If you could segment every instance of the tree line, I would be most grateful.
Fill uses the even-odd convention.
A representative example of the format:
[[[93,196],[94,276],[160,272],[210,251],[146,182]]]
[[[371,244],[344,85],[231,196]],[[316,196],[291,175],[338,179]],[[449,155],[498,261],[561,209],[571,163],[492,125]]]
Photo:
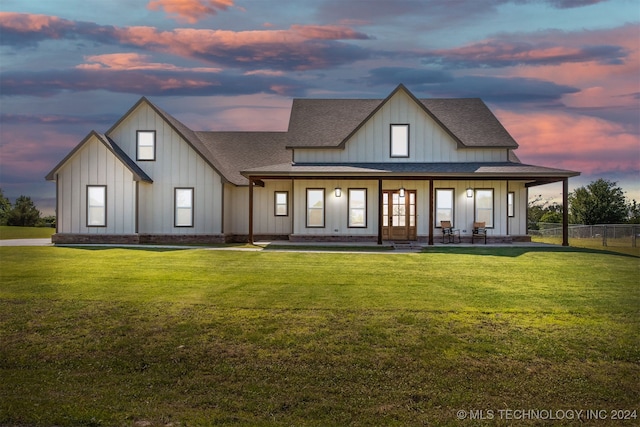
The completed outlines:
[[[56,216],[48,216],[42,217],[40,212],[36,207],[31,198],[23,195],[19,196],[13,205],[10,201],[4,194],[0,187],[0,225],[17,226],[32,227],[36,226],[47,227],[55,227]]]
[[[622,189],[615,182],[607,180],[601,178],[592,182],[585,187],[578,188],[568,195],[569,209],[569,223],[576,224],[592,225],[599,224],[640,224],[640,205],[634,200],[627,200]],[[545,200],[541,196],[537,196],[529,202],[529,209],[528,213],[529,229],[538,229],[537,223],[562,223],[563,205]]]

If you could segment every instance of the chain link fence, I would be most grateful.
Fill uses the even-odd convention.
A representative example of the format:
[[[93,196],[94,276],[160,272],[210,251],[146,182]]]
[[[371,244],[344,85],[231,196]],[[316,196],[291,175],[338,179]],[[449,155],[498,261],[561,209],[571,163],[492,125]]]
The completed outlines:
[[[604,246],[637,247],[637,241],[640,240],[640,224],[613,224],[581,225],[571,224],[569,227],[569,239],[575,239],[588,240],[594,243],[598,243]],[[528,233],[533,236],[552,237],[562,237],[562,225],[557,223],[537,223],[537,230],[530,229]]]

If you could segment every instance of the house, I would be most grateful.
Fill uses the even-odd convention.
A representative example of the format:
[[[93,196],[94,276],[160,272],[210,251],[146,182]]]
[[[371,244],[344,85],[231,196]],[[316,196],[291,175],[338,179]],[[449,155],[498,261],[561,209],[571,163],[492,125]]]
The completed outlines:
[[[418,99],[401,84],[386,99],[294,99],[287,132],[201,132],[192,130],[143,97],[104,134],[93,131],[45,177],[56,183],[57,228],[53,243],[208,243],[265,239],[282,239],[294,241],[417,241],[431,244],[441,235],[440,222],[446,219],[461,231],[462,240],[470,241],[473,222],[485,221],[489,241],[527,241],[527,204],[529,187],[562,181],[565,207],[569,180],[579,172],[522,164],[516,155],[517,143],[480,99]],[[567,221],[565,212],[565,245]]]

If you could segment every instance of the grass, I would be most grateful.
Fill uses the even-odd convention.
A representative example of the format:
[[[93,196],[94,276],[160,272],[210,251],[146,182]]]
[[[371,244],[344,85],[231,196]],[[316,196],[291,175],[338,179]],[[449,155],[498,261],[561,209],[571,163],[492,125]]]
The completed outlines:
[[[49,238],[53,234],[55,233],[55,228],[45,227],[27,227],[5,226],[0,226],[0,240],[17,239]]]
[[[513,425],[513,421],[498,418],[500,409],[605,410],[639,410],[640,346],[640,299],[638,258],[578,249],[468,248],[437,248],[421,254],[368,253],[299,253],[129,249],[39,248],[1,248],[0,315],[0,425],[319,425]],[[457,410],[494,410],[495,420],[457,420]],[[614,421],[609,418],[596,425],[636,425],[637,419]],[[556,425],[580,425],[576,420],[555,420]],[[524,420],[521,425],[540,425],[538,420]]]

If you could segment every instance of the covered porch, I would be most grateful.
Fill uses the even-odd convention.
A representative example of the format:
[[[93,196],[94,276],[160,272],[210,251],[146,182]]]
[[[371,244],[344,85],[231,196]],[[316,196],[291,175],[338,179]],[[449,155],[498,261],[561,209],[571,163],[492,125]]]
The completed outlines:
[[[439,221],[450,216],[462,232],[463,242],[470,233],[472,211],[474,218],[491,213],[489,228],[496,231],[489,236],[489,241],[498,242],[521,240],[526,236],[526,208],[529,187],[563,181],[563,206],[567,206],[568,178],[579,174],[576,172],[505,162],[501,163],[432,163],[426,164],[404,163],[382,164],[287,164],[244,171],[243,175],[249,180],[248,239],[251,243],[256,241],[255,215],[268,215],[264,208],[255,204],[254,188],[263,187],[271,180],[289,180],[291,189],[291,225],[290,241],[373,241],[379,245],[391,241],[414,241],[434,246],[439,236]],[[358,188],[365,195],[364,224],[330,228],[336,223],[335,216],[344,214],[349,218],[355,210],[349,200]],[[317,224],[309,225],[307,207],[310,189],[318,190],[322,220]],[[492,196],[491,205],[485,214],[478,205],[479,196]],[[568,213],[565,208],[563,216],[563,245],[568,245]],[[441,206],[440,196],[450,190],[453,200],[449,209]]]

